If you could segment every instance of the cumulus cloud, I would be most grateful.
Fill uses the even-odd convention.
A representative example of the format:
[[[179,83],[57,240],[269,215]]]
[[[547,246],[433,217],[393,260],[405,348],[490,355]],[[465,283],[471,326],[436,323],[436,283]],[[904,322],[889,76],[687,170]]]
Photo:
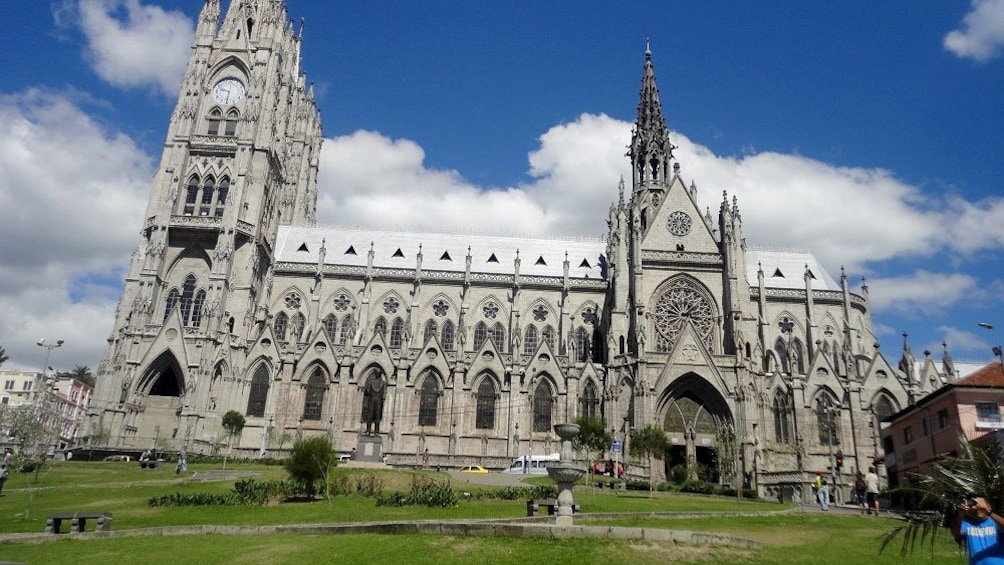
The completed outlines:
[[[943,349],[942,343],[947,344],[950,353],[955,360],[961,360],[967,358],[985,358],[991,350],[991,346],[986,340],[986,335],[979,334],[974,331],[965,330],[952,326],[939,326],[936,332],[942,336],[939,340],[925,344],[924,349],[937,353],[937,359],[941,357],[940,353]]]
[[[0,343],[12,358],[6,367],[41,368],[42,358],[34,342],[40,337],[67,340],[58,356],[67,360],[59,366],[88,363],[93,369],[101,353],[101,337],[109,334],[125,259],[136,244],[147,191],[153,172],[153,161],[127,136],[104,128],[64,94],[31,89],[21,94],[0,96],[0,242],[0,312]]]
[[[101,78],[118,87],[153,87],[167,95],[175,95],[186,66],[194,33],[194,24],[185,14],[175,11],[167,11],[157,6],[143,5],[137,0],[80,0],[77,10],[79,14],[79,24],[87,42],[86,58]]]
[[[972,276],[962,273],[939,273],[922,270],[917,270],[912,273],[897,277],[881,278],[869,280],[870,298],[874,310],[878,312],[891,311],[913,317],[943,312],[964,300],[970,300],[982,294],[980,282]]]
[[[961,58],[967,58],[979,61],[986,61],[999,55],[1004,44],[1004,0],[973,0],[971,11],[966,14],[959,29],[953,30],[945,36],[943,43],[945,48]]]

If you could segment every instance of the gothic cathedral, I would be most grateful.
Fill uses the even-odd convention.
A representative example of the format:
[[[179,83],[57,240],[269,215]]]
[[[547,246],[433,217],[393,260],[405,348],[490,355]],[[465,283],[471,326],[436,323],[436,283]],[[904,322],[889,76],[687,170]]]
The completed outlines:
[[[282,454],[298,436],[328,435],[339,452],[384,458],[389,464],[504,467],[517,457],[558,451],[553,425],[586,416],[600,419],[630,455],[630,431],[652,425],[664,430],[670,445],[657,477],[678,466],[720,482],[742,480],[771,496],[783,485],[803,484],[816,468],[849,475],[884,458],[879,421],[936,387],[929,362],[921,379],[912,374],[913,360],[893,367],[878,350],[870,318],[867,286],[852,289],[844,272],[835,280],[809,252],[748,247],[737,199],[724,194],[716,215],[701,210],[697,184],[685,180],[663,115],[651,53],[646,51],[636,120],[628,153],[632,166],[631,184],[611,178],[611,200],[604,241],[460,235],[314,227],[321,126],[312,91],[300,69],[300,37],[288,19],[284,0],[232,0],[223,15],[219,0],[206,0],[149,199],[139,244],[131,260],[88,420],[91,445],[120,449],[161,449],[211,453],[222,443],[222,415],[235,409],[248,419],[235,450],[249,457]],[[844,456],[842,470],[834,469],[834,453]]]

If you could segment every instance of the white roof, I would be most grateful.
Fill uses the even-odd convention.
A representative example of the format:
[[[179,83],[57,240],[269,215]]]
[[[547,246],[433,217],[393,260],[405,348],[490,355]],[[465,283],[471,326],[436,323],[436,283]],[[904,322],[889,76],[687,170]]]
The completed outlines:
[[[746,251],[746,274],[748,283],[753,287],[758,286],[758,270],[763,269],[765,282],[766,288],[805,289],[804,275],[807,267],[813,276],[812,286],[813,290],[841,290],[841,288],[823,267],[821,263],[809,252],[792,250],[770,250],[751,247]]]
[[[520,274],[530,276],[562,277],[564,273],[563,263],[568,255],[570,278],[601,279],[600,258],[605,253],[606,243],[599,239],[569,239],[483,235],[442,234],[353,228],[281,226],[277,232],[276,261],[316,264],[323,241],[325,249],[325,264],[332,265],[365,266],[371,245],[374,252],[373,267],[378,268],[394,268],[415,269],[419,250],[423,253],[422,269],[426,271],[465,272],[468,251],[472,257],[471,271],[476,273],[513,274],[517,249],[520,257]]]

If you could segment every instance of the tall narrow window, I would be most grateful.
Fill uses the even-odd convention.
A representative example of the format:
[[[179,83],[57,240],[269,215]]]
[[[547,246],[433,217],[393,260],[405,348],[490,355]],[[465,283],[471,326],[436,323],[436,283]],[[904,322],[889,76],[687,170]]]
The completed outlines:
[[[198,198],[199,184],[200,180],[198,176],[192,176],[189,180],[184,201],[183,214],[187,216],[193,215],[196,203]]]
[[[488,331],[487,326],[482,322],[480,322],[475,326],[473,338],[473,350],[477,351],[481,349],[488,338]]]
[[[800,375],[805,373],[805,362],[804,351],[801,342],[797,339],[793,339],[791,343],[791,350],[790,355],[793,356],[793,361],[795,362],[795,366],[791,367],[793,373],[797,367],[797,371]]]
[[[223,217],[224,212],[229,191],[230,183],[229,178],[224,177],[220,182],[217,194],[217,201],[215,209],[215,217]]]
[[[246,414],[253,417],[264,417],[269,387],[269,379],[268,370],[265,365],[260,365],[254,374],[250,387],[248,404]]]
[[[281,312],[275,316],[274,329],[276,339],[281,342],[286,342],[286,334],[288,323],[288,316],[283,312]]]
[[[455,327],[452,321],[446,321],[443,326],[441,345],[445,351],[454,351]]]
[[[539,339],[537,328],[532,325],[528,325],[524,333],[523,354],[527,356],[532,355],[538,347]]]
[[[778,358],[779,366],[782,373],[789,373],[789,362],[788,349],[784,341],[780,338],[778,338],[775,343],[774,350]]]
[[[321,418],[323,403],[327,385],[324,371],[319,367],[315,367],[309,379],[306,387],[304,404],[303,419],[313,421],[319,421]]]
[[[306,321],[304,316],[302,313],[298,313],[292,318],[292,322],[290,328],[290,338],[292,342],[299,343],[303,336]]]
[[[226,118],[225,127],[225,136],[235,136],[238,120],[239,115],[236,109],[231,109],[228,113]]]
[[[202,195],[199,212],[199,216],[209,216],[213,202],[213,198],[215,187],[215,180],[211,177],[207,177],[204,182]]]
[[[533,432],[547,432],[551,431],[552,425],[552,417],[553,399],[550,383],[545,379],[541,379],[534,390],[533,401]]]
[[[491,330],[491,338],[495,345],[497,350],[501,352],[505,350],[505,340],[506,332],[504,326],[500,323],[496,323]]]
[[[476,429],[494,429],[495,423],[496,395],[494,385],[491,379],[486,377],[482,379],[477,391],[476,424]]]
[[[347,314],[342,321],[339,337],[338,344],[345,344],[351,336],[352,321],[351,316]]]
[[[556,352],[556,336],[554,328],[550,326],[545,326],[541,333],[542,340],[550,348],[552,352]]]
[[[332,314],[328,314],[323,321],[323,330],[328,341],[333,344],[337,342],[338,333],[336,333],[338,328],[338,319]]]
[[[592,381],[588,381],[585,386],[580,401],[580,416],[586,418],[596,418],[598,414],[597,408],[599,403],[598,401],[596,387]]]
[[[840,409],[835,399],[825,394],[819,397],[816,403],[816,415],[819,438],[819,444],[826,446],[835,446],[840,444],[840,431],[839,427]]]
[[[433,320],[429,320],[425,325],[423,333],[423,341],[422,339],[423,346],[428,344],[429,341],[437,334],[438,330],[437,323]]]
[[[586,362],[589,358],[589,343],[588,334],[584,328],[581,326],[574,331],[575,355],[576,362]]]
[[[386,320],[382,317],[378,317],[374,324],[374,334],[382,336],[386,336]]]
[[[220,130],[220,124],[222,120],[222,111],[218,108],[214,108],[210,113],[208,120],[208,124],[207,131],[208,135],[218,135]]]
[[[192,327],[200,327],[202,318],[203,309],[206,298],[206,294],[205,290],[200,289],[196,294],[194,299],[191,320],[189,325]]]
[[[434,376],[430,374],[425,379],[420,390],[420,397],[419,420],[418,425],[423,426],[435,426],[437,421],[437,414],[439,395],[438,381]]]
[[[791,409],[786,393],[779,391],[775,394],[773,405],[775,432],[775,439],[777,443],[783,444],[787,444],[791,442]]]
[[[389,343],[389,347],[395,349],[399,349],[402,347],[403,339],[404,321],[400,318],[396,318],[392,324],[391,329]]]
[[[173,310],[177,307],[180,301],[180,293],[176,287],[169,292],[166,303],[164,315],[165,322]]]
[[[182,287],[181,304],[182,323],[187,326],[189,323],[195,292],[197,282],[195,275],[189,274],[186,278]]]

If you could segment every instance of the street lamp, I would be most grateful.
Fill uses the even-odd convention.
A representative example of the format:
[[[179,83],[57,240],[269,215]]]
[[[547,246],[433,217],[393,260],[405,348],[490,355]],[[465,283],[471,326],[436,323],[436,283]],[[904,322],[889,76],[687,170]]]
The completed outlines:
[[[991,350],[995,356],[997,356],[1002,367],[1004,370],[1004,349],[1002,349],[1001,345],[993,345]],[[983,322],[979,322],[978,326],[987,330],[992,331],[994,330],[994,325],[989,323]]]
[[[58,340],[54,343],[49,342],[44,338],[40,338],[35,344],[46,349],[47,350],[42,370],[42,381],[40,385],[45,386],[48,380],[47,373],[50,369],[49,364],[52,350],[60,347],[64,344],[64,340]],[[36,398],[38,397],[39,391],[36,389]]]

